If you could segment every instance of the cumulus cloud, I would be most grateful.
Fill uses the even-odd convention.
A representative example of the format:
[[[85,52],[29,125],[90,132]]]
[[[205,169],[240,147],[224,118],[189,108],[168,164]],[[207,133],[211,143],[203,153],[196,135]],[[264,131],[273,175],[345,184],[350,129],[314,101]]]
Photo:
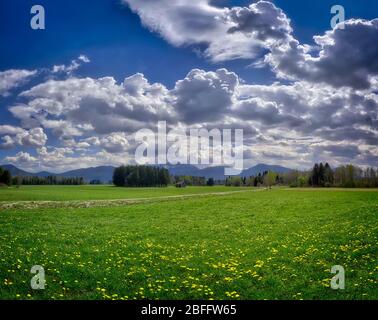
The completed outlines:
[[[40,147],[45,145],[47,141],[47,136],[42,128],[34,128],[29,130],[25,130],[21,128],[10,126],[0,126],[0,135],[6,134],[2,137],[3,143],[0,144],[0,149],[6,149],[11,148],[18,145],[28,147]]]
[[[12,156],[8,156],[3,159],[3,162],[7,163],[11,163],[24,169],[33,172],[42,171],[42,170],[59,173],[70,170],[105,165],[119,165],[132,162],[132,159],[128,153],[120,153],[116,154],[105,151],[100,151],[94,154],[76,153],[70,148],[52,147],[47,148],[43,147],[37,149],[35,154],[32,155],[27,152],[21,151]]]
[[[150,84],[140,73],[125,79],[123,83],[117,84],[114,78],[108,77],[96,79],[88,78],[71,78],[64,80],[49,80],[34,87],[20,95],[30,100],[27,104],[11,106],[9,110],[26,125],[31,125],[37,122],[47,127],[55,129],[56,134],[60,131],[62,136],[74,135],[79,136],[91,131],[101,134],[111,133],[118,131],[134,131],[150,121],[171,118],[173,110],[170,104],[170,98],[168,90],[161,84]]]
[[[225,128],[243,128],[245,135],[245,142],[255,152],[254,158],[264,162],[271,156],[282,163],[293,159],[294,154],[298,154],[298,163],[310,165],[314,158],[322,153],[326,157],[332,151],[335,156],[342,153],[341,146],[332,150],[328,146],[342,143],[360,147],[360,156],[355,156],[356,161],[364,163],[373,156],[361,150],[372,150],[378,143],[377,122],[378,98],[373,89],[369,89],[357,91],[347,87],[338,88],[322,83],[315,84],[307,81],[297,81],[290,84],[252,85],[244,83],[235,73],[224,69],[213,71],[193,69],[170,90],[160,83],[150,83],[143,74],[138,73],[125,78],[120,84],[113,77],[97,78],[80,78],[72,77],[62,80],[48,80],[39,84],[20,94],[24,102],[10,107],[11,113],[20,120],[24,129],[8,125],[0,126],[0,132],[3,141],[2,148],[10,148],[17,145],[41,147],[45,145],[47,138],[43,130],[47,130],[60,139],[62,146],[80,154],[82,158],[90,159],[95,154],[99,158],[96,163],[107,160],[112,161],[119,161],[121,155],[132,154],[134,148],[132,135],[139,129],[148,128],[155,130],[157,121],[162,120],[167,121],[169,127]],[[70,155],[67,167],[75,163]],[[319,152],[319,147],[323,146],[323,153]],[[68,156],[58,154],[62,159]],[[270,153],[265,149],[268,144]]]
[[[122,132],[118,132],[116,133],[112,133],[112,134],[101,137],[92,137],[88,138],[83,141],[84,143],[88,143],[89,145],[98,146],[110,153],[118,153],[125,152],[127,151],[129,147],[129,143],[126,134]]]
[[[28,166],[32,164],[37,161],[37,158],[34,157],[29,154],[29,153],[21,151],[22,152],[18,152],[15,156],[9,156],[5,158],[5,161],[11,163],[17,164],[20,165],[24,165]]]
[[[272,126],[277,125],[286,125],[290,127],[295,127],[300,125],[305,122],[302,118],[298,117],[285,113],[281,111],[278,105],[279,101],[267,101],[257,97],[252,98],[239,101],[234,106],[235,116],[239,117],[242,119],[248,119],[252,120],[257,121],[263,124]]]
[[[10,125],[0,125],[0,135],[10,134],[11,135],[15,135],[19,133],[23,133],[25,131],[22,128]]]
[[[271,85],[243,85],[238,88],[241,102],[237,102],[235,111],[245,119],[259,118],[272,125],[286,123],[286,127],[294,128],[303,134],[324,135],[327,131],[334,133],[338,130],[342,130],[344,137],[348,139],[363,139],[363,135],[356,135],[357,131],[365,132],[365,138],[369,138],[377,128],[378,112],[378,100],[367,92],[356,92],[351,89],[336,89],[331,86],[320,84],[311,84],[304,82],[297,82],[290,85],[275,84]]]
[[[11,69],[4,71],[0,72],[0,96],[4,97],[9,95],[11,90],[16,88],[19,87],[24,84],[33,76],[38,72],[35,70],[23,70]]]
[[[372,78],[378,76],[378,47],[371,44],[378,42],[378,19],[371,20],[351,19],[320,36],[314,36],[315,46],[312,47],[301,44],[293,38],[284,46],[276,46],[272,50],[266,57],[266,62],[270,64],[279,77],[283,78],[304,80],[314,82],[321,82],[329,84],[335,87],[350,87],[356,89],[366,89],[370,87]]]
[[[224,116],[231,107],[233,102],[233,97],[235,89],[239,82],[238,76],[234,73],[230,72],[225,69],[220,69],[215,72],[206,72],[202,70],[194,69],[182,80],[178,80],[172,93],[175,97],[175,101],[174,106],[179,118],[186,123],[190,123],[211,121],[212,122],[218,120]]]
[[[378,46],[372,45],[378,42],[378,18],[371,21],[353,19],[344,23],[343,28],[337,27],[331,31],[327,31],[324,36],[314,37],[315,41],[321,48],[319,55],[314,61],[314,69],[311,78],[315,81],[320,81],[328,83],[336,87],[348,86],[357,89],[365,89],[370,87],[370,77],[378,75]]]
[[[59,137],[67,139],[71,137],[89,135],[93,133],[104,135],[117,132],[123,132],[130,133],[142,128],[153,126],[160,120],[167,121],[169,125],[180,121],[184,123],[191,123],[208,121],[212,122],[222,118],[229,112],[234,101],[235,91],[239,83],[239,78],[235,73],[222,69],[211,72],[194,69],[182,80],[178,80],[172,90],[168,90],[163,84],[157,83],[152,84],[141,74],[132,75],[119,84],[111,77],[95,79],[91,78],[76,78],[72,77],[64,80],[50,80],[35,86],[20,95],[29,100],[25,103],[13,105],[9,109],[12,114],[22,122],[23,126],[34,127],[38,125],[51,130]]]
[[[264,49],[280,41],[286,41],[287,35],[291,33],[290,21],[282,11],[269,1],[259,1],[247,7],[219,8],[215,6],[208,0],[182,0],[178,1],[162,0],[123,0],[131,9],[139,15],[143,24],[152,31],[157,32],[170,43],[175,46],[192,45],[205,46],[204,55],[215,62],[237,59],[250,59],[255,57]]]
[[[269,65],[279,78],[295,81],[305,81],[313,83],[323,83],[338,88],[347,87],[357,90],[364,90],[375,87],[376,81],[378,74],[378,47],[371,44],[378,42],[378,18],[370,21],[359,19],[350,19],[321,35],[314,36],[314,44],[309,45],[301,43],[292,36],[291,32],[285,32],[286,40],[272,46],[268,47],[269,51],[264,58],[264,62]]]
[[[34,128],[27,131],[19,136],[20,142],[19,144],[25,146],[32,146],[39,147],[45,145],[47,140],[47,136],[44,132],[42,128]]]
[[[276,44],[281,41],[285,42],[293,31],[290,25],[290,21],[284,12],[280,9],[276,7],[273,3],[265,1],[260,1],[247,7],[234,7],[228,10],[226,16],[227,22],[228,22],[234,25],[228,31],[228,33],[232,34],[240,32],[248,35],[270,45]]]

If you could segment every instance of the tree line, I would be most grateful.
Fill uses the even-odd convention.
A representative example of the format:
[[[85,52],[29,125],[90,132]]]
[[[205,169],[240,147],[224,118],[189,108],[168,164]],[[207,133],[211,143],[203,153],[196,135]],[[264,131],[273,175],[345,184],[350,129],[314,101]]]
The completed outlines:
[[[241,186],[256,187],[265,186],[270,187],[274,185],[283,185],[283,177],[281,174],[271,171],[264,171],[263,173],[259,173],[255,176],[244,177],[234,176],[226,178],[225,183],[226,186]]]
[[[169,172],[167,169],[159,167],[140,165],[129,165],[125,166],[121,166],[115,169],[113,175],[113,184],[120,187],[163,187],[167,186],[170,182],[170,177]]]
[[[84,177],[63,177],[55,176],[51,175],[46,177],[30,176],[12,176],[9,170],[6,170],[0,167],[0,184],[9,186],[13,185],[17,186],[24,185],[81,185],[85,184]]]
[[[244,177],[234,176],[228,177],[224,180],[215,180],[212,178],[189,176],[170,176],[168,170],[160,167],[146,166],[135,166],[129,165],[116,168],[113,175],[113,182],[116,186],[137,187],[160,187],[181,182],[189,186],[211,186],[216,185],[261,187],[262,186],[270,187],[274,185],[284,185],[292,187],[313,187],[378,188],[378,170],[371,168],[364,169],[350,164],[337,167],[333,170],[328,163],[315,163],[311,170],[306,171],[294,170],[284,173],[278,173],[270,171],[265,171],[254,176]],[[67,177],[51,176],[44,177],[30,176],[17,176],[13,177],[9,171],[0,167],[0,185],[81,185],[86,183],[82,177]],[[90,184],[98,184],[102,182],[97,180],[92,180]]]
[[[31,176],[23,176],[19,177],[13,177],[12,182],[13,185],[81,185],[85,184],[84,178],[82,177],[69,177],[49,176],[45,177]]]
[[[292,170],[286,173],[277,173],[270,171],[266,171],[255,176],[245,177],[228,177],[225,181],[225,186],[255,186],[253,187],[265,186],[270,187],[274,185],[284,185],[292,187],[332,187],[355,188],[378,188],[378,171],[373,168],[367,168],[363,169],[357,166],[351,165],[345,165],[337,167],[333,170],[328,163],[323,164],[321,161],[320,163],[315,163],[312,169],[308,171]]]
[[[351,164],[339,166],[334,169],[327,163],[323,164],[321,161],[320,163],[315,163],[312,170],[306,172],[296,171],[289,172],[285,178],[284,176],[284,182],[293,187],[332,187],[355,188],[374,188],[378,187],[378,171],[371,167],[366,168],[364,169]]]

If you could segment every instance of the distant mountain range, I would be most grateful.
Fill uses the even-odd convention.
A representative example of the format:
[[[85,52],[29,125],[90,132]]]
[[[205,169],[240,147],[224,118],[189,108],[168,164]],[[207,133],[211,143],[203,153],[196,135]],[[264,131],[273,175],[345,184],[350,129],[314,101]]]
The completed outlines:
[[[9,165],[0,165],[4,169],[9,170],[12,176],[32,176],[45,177],[50,176],[67,177],[65,178],[72,177],[83,177],[85,181],[90,182],[88,181],[95,180],[99,180],[104,183],[107,183],[112,180],[113,172],[116,167],[110,166],[102,166],[73,170],[61,173],[55,173],[43,171],[41,172],[33,173],[22,170],[13,165],[7,164]]]
[[[44,171],[36,173],[33,173],[22,170],[13,165],[7,164],[9,165],[0,165],[4,169],[8,170],[14,176],[33,176],[44,177],[48,176],[69,177],[83,177],[85,181],[98,180],[104,183],[107,183],[112,180],[113,172],[116,167],[110,166],[102,166],[73,170],[58,174]],[[162,167],[168,168],[170,175],[179,175],[198,176],[220,180],[225,179],[223,166],[211,167],[200,169],[192,165],[166,165]],[[259,164],[248,169],[243,170],[240,176],[254,176],[269,170],[280,173],[284,173],[289,171],[292,169],[276,165]]]
[[[169,171],[171,175],[180,175],[199,176],[208,178],[212,178],[222,180],[220,179],[225,179],[224,170],[224,166],[209,167],[200,169],[195,166],[191,165],[168,165],[164,167],[166,167]],[[291,169],[276,165],[259,164],[248,169],[243,170],[240,176],[254,176],[269,170],[274,171],[278,173],[284,173],[292,170]]]

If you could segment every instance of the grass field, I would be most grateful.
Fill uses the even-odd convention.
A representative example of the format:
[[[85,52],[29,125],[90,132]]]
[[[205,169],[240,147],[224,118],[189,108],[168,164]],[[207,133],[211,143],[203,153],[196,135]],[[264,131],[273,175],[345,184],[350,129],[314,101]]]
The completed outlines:
[[[0,210],[0,299],[262,299],[378,299],[378,190],[273,189],[220,195],[211,195],[114,207],[22,209]],[[231,188],[217,187],[213,188],[121,189],[103,186],[97,187],[23,187],[19,189],[0,190],[0,198],[3,202],[21,200],[68,200],[138,198],[172,195],[231,191]],[[32,275],[29,269],[34,265],[41,265],[45,268],[47,285],[45,290],[31,290],[29,285]],[[332,265],[342,265],[346,272],[345,290],[330,289],[331,269]]]
[[[172,196],[190,194],[197,194],[219,192],[239,191],[241,189],[237,187],[214,186],[210,188],[208,187],[195,187],[177,188],[173,187],[163,188],[120,188],[108,185],[85,185],[81,186],[23,186],[18,189],[16,187],[0,189],[0,201],[59,201],[84,200],[101,200],[124,199],[149,198],[156,197]]]

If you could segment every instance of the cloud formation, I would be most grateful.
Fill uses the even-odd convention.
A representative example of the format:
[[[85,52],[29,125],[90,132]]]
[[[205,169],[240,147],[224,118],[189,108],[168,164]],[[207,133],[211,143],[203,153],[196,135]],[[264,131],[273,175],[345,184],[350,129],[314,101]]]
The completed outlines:
[[[327,31],[324,35],[315,35],[313,44],[302,44],[293,35],[293,31],[290,20],[284,12],[270,1],[258,1],[247,7],[218,8],[208,0],[182,0],[178,1],[160,0],[123,0],[131,9],[139,15],[143,24],[152,31],[158,33],[166,40],[174,46],[197,46],[204,49],[202,54],[214,62],[219,62],[237,59],[246,59],[253,60],[251,66],[261,66],[263,62],[271,67],[278,77],[283,79],[307,81],[315,83],[322,82],[337,87],[350,87],[356,89],[365,89],[370,87],[372,79],[378,76],[378,46],[374,45],[378,40],[378,18],[370,21],[359,19],[352,19],[338,25],[332,30]]]
[[[2,138],[3,142],[0,145],[0,149],[7,149],[12,148],[16,146],[33,147],[41,147],[45,145],[47,141],[47,136],[42,128],[33,128],[29,130],[25,130],[21,128],[9,126],[0,126],[0,134],[3,134]]]
[[[186,123],[211,122],[221,119],[226,114],[233,104],[233,97],[237,86],[239,82],[239,78],[236,74],[225,69],[219,69],[215,72],[205,72],[204,70],[194,69],[182,80],[177,81],[174,89],[171,93],[174,101],[173,105],[178,115],[178,119]]]
[[[38,72],[35,70],[10,69],[5,71],[0,72],[0,96],[6,97],[10,94],[11,90],[19,87],[24,84],[33,76]]]
[[[314,36],[315,45],[311,47],[306,45],[303,45],[293,38],[285,46],[275,46],[269,54],[265,57],[265,61],[270,65],[280,78],[296,80],[303,80],[316,83],[322,82],[338,88],[343,87],[349,87],[358,90],[371,88],[372,80],[378,76],[378,48],[375,44],[378,40],[378,19],[370,20],[353,19],[347,21],[341,25],[336,26],[333,30],[327,31],[323,36]]]
[[[89,161],[96,155],[98,163],[106,160],[118,163],[134,152],[133,134],[139,129],[148,128],[156,131],[156,125],[159,120],[167,121],[169,127],[192,128],[242,128],[245,133],[246,148],[252,151],[254,161],[270,162],[274,159],[285,165],[296,159],[299,166],[310,165],[321,153],[327,158],[333,155],[336,161],[354,160],[364,164],[378,155],[377,146],[378,98],[373,89],[358,91],[345,87],[339,89],[327,84],[298,81],[291,84],[254,85],[243,83],[236,73],[223,69],[210,72],[194,68],[170,90],[160,83],[150,83],[142,73],[127,77],[121,84],[111,77],[99,78],[81,78],[71,77],[64,80],[47,80],[21,93],[20,97],[25,102],[8,107],[10,111],[21,123],[23,128],[7,125],[0,126],[3,143],[2,148],[11,148],[17,145],[26,147],[34,146],[39,151],[34,157],[42,158],[41,148],[45,147],[47,140],[45,131],[59,139],[62,146],[54,151],[53,155],[61,160],[61,166],[68,166],[75,163],[69,152]],[[49,158],[44,154],[42,161]]]
[[[219,8],[215,6],[208,0],[182,0],[178,1],[162,0],[123,0],[131,9],[139,15],[143,24],[152,31],[159,33],[162,37],[174,46],[196,45],[205,47],[204,55],[215,62],[237,59],[252,59],[259,55],[262,49],[270,47],[278,42],[286,41],[291,31],[290,22],[283,11],[268,1],[259,1],[247,7]]]
[[[83,55],[81,55],[76,59],[72,60],[70,64],[68,65],[63,65],[65,64],[59,65],[54,65],[51,72],[54,73],[65,73],[69,75],[73,73],[72,72],[78,69],[84,63],[88,63],[91,61],[90,60],[87,56]]]

